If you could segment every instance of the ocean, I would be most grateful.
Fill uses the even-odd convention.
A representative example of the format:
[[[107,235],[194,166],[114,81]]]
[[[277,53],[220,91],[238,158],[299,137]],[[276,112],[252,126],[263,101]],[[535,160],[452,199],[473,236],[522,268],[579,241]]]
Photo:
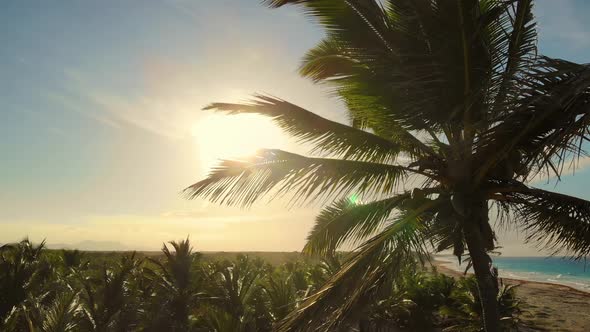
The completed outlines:
[[[587,263],[583,260],[575,261],[560,257],[501,257],[493,257],[494,265],[498,268],[500,277],[531,281],[535,281],[559,284],[569,286],[583,291],[590,292],[590,259]],[[465,263],[459,266],[456,257],[444,255],[436,255],[435,260],[446,262],[445,266],[452,269],[463,272],[466,266]]]

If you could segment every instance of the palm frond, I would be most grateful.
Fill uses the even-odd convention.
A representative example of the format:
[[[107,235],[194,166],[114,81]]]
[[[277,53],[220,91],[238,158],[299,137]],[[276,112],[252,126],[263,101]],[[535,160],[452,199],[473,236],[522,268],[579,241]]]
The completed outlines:
[[[345,243],[349,245],[354,245],[374,234],[392,214],[397,209],[404,209],[424,203],[429,199],[422,197],[412,197],[411,193],[408,192],[365,204],[358,203],[357,197],[348,197],[337,201],[322,210],[316,218],[316,223],[309,234],[303,252],[312,255],[332,257],[339,247]],[[438,191],[433,188],[425,191],[432,193]],[[425,192],[421,190],[421,195]]]
[[[369,45],[386,53],[394,52],[387,37],[388,33],[388,23],[386,12],[379,2],[374,0],[346,0],[342,1],[320,0],[266,0],[263,2],[272,7],[280,7],[289,4],[294,4],[302,6],[306,14],[316,19],[327,29],[329,34],[338,35],[341,39],[349,41],[357,45]]]
[[[255,156],[242,160],[225,160],[211,172],[206,179],[196,183],[184,190],[185,194],[191,199],[198,197],[207,198],[211,201],[229,205],[249,206],[257,200],[275,190],[272,198],[289,193],[293,194],[292,203],[299,203],[311,199],[328,198],[350,194],[353,190],[357,195],[372,194],[387,194],[395,191],[398,183],[407,173],[411,173],[416,171],[403,166],[357,161],[331,159],[327,158],[310,158],[279,150],[260,150]]]
[[[490,170],[514,151],[524,154],[522,161],[529,171],[523,178],[529,178],[541,170],[545,170],[550,174],[560,175],[563,166],[567,161],[584,154],[580,144],[588,139],[588,126],[590,122],[590,66],[578,64],[562,60],[542,57],[529,74],[518,82],[521,96],[518,102],[511,111],[496,119],[495,125],[481,135],[476,145],[481,154],[486,156],[486,160],[482,162],[478,175],[481,180]]]
[[[304,57],[300,66],[299,72],[302,76],[310,78],[315,82],[319,82],[333,80],[349,76],[355,71],[354,66],[362,66],[359,62],[352,59],[346,56],[346,52],[341,46],[337,40],[333,39],[324,39],[317,45],[308,51]]]
[[[536,242],[555,253],[563,252],[575,258],[581,258],[590,254],[590,202],[586,200],[567,195],[529,187],[523,185],[517,186],[512,185],[504,188],[491,189],[492,194],[491,198],[496,199],[500,207],[504,209],[506,218],[513,218],[516,225],[523,228],[526,232],[528,241]]]
[[[394,208],[401,204],[404,200],[412,198],[409,193],[404,193],[393,197],[365,204],[358,204],[355,198],[351,198],[347,197],[335,202],[321,211],[316,218],[316,223],[310,232],[307,238],[307,242],[303,250],[304,253],[321,256],[332,255],[338,247],[349,239],[354,242],[371,235],[392,212]]]
[[[326,119],[291,103],[265,95],[255,95],[255,99],[249,103],[244,104],[216,103],[206,106],[205,111],[210,109],[234,114],[253,113],[271,117],[284,131],[303,142],[310,143],[315,147],[313,152],[328,153],[347,159],[368,160],[380,162],[393,161],[404,148],[402,144],[337,122]]]
[[[495,106],[508,104],[505,99],[508,96],[515,98],[512,85],[516,83],[515,77],[525,71],[534,63],[536,56],[536,37],[537,39],[536,26],[532,11],[532,0],[518,0],[513,2],[517,2],[516,9],[508,13],[514,16],[510,23],[511,30],[509,34],[504,32],[504,35],[498,36],[499,41],[506,39],[506,55],[504,56],[501,48],[496,52],[503,60],[501,66],[502,71],[498,78],[498,93],[495,100]],[[509,12],[511,3],[507,1],[505,10]],[[506,29],[505,25],[501,28]]]
[[[314,48],[309,51],[304,58],[300,68],[300,73],[316,82],[329,83],[336,87],[335,91],[348,106],[350,121],[355,128],[369,128],[377,135],[393,142],[398,145],[400,149],[412,157],[423,156],[437,156],[436,152],[427,144],[416,138],[415,134],[392,117],[391,110],[384,108],[378,96],[367,94],[369,88],[358,81],[366,80],[371,81],[373,76],[372,69],[365,64],[361,64],[361,60],[357,58],[335,38],[325,38]],[[372,93],[378,91],[373,89]]]
[[[307,14],[317,18],[319,22],[327,31],[327,37],[316,49],[308,54],[307,63],[303,67],[316,80],[324,81],[329,80],[334,84],[339,95],[351,110],[364,108],[373,110],[394,119],[398,118],[407,124],[419,118],[420,114],[411,114],[410,109],[403,106],[403,102],[407,97],[409,91],[414,98],[419,91],[422,99],[412,98],[418,105],[427,107],[428,93],[425,86],[415,86],[421,82],[415,76],[435,78],[438,71],[431,66],[429,61],[420,61],[423,70],[417,71],[417,67],[404,59],[411,54],[420,57],[425,57],[426,43],[418,38],[411,38],[408,34],[416,36],[415,31],[408,29],[403,17],[393,22],[391,15],[375,0],[364,1],[356,0],[339,1],[321,0],[319,1],[267,1],[270,6],[280,6],[286,4],[299,4]],[[337,70],[326,60],[340,58]],[[411,107],[411,111],[422,112],[418,107]],[[350,67],[351,63],[363,64]],[[429,119],[423,117],[421,123]]]
[[[56,298],[54,302],[43,314],[42,331],[45,332],[63,332],[76,331],[79,323],[79,310],[78,294],[74,292],[66,292],[68,293],[61,294]]]
[[[327,281],[323,287],[304,301],[300,306],[277,325],[277,331],[290,331],[297,327],[304,331],[333,330],[336,325],[346,322],[344,318],[362,300],[378,289],[388,278],[395,277],[394,271],[399,271],[405,266],[415,263],[416,256],[424,257],[426,252],[423,235],[426,225],[423,214],[438,205],[438,201],[429,201],[416,209],[403,214],[396,218],[378,234],[367,241],[344,263],[339,271]]]

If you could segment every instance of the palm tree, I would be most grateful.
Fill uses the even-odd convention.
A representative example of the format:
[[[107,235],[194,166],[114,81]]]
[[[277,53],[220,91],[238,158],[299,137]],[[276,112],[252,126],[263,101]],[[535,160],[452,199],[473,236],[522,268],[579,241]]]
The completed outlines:
[[[44,242],[36,246],[26,238],[18,243],[0,246],[0,295],[0,327],[2,327],[2,323],[14,308],[23,304],[27,298],[35,298],[43,295],[47,295],[43,289],[49,281],[52,275],[52,267],[43,256]]]
[[[263,284],[264,293],[268,299],[268,310],[274,321],[280,320],[287,316],[296,306],[296,305],[307,293],[311,286],[306,278],[306,272],[300,262],[289,262],[280,267],[267,273],[265,280]]]
[[[260,287],[258,283],[264,268],[262,260],[258,259],[252,260],[247,256],[241,254],[237,256],[235,261],[223,261],[212,263],[213,272],[210,279],[212,288],[209,292],[211,305],[217,309],[213,311],[228,313],[224,314],[213,315],[218,319],[224,317],[230,317],[234,321],[230,326],[241,326],[241,329],[248,330],[257,330],[255,326],[257,313],[255,304],[260,298]]]
[[[86,268],[90,261],[84,260],[84,254],[77,249],[71,250],[62,249],[61,251],[60,260],[62,264],[66,270],[77,269],[82,268]]]
[[[158,331],[165,329],[172,331],[189,331],[191,311],[201,296],[200,290],[202,278],[202,273],[198,270],[199,254],[193,252],[189,238],[185,240],[168,242],[175,251],[170,250],[167,245],[163,244],[162,251],[164,255],[164,260],[150,259],[150,261],[156,265],[156,269],[146,269],[146,274],[152,281],[155,286],[153,307],[145,311],[153,317],[145,317],[153,321],[149,330]]]
[[[202,197],[221,204],[248,206],[264,196],[275,198],[290,193],[293,203],[334,200],[318,217],[303,251],[326,256],[345,244],[359,245],[340,269],[321,289],[284,320],[280,328],[330,329],[345,317],[356,302],[378,290],[385,277],[433,251],[451,249],[460,261],[466,250],[473,263],[482,306],[484,330],[499,331],[498,289],[489,254],[498,244],[488,216],[494,207],[503,226],[525,229],[529,239],[578,259],[590,253],[590,202],[577,198],[532,187],[528,184],[538,176],[559,177],[567,164],[574,166],[578,157],[583,156],[590,117],[590,67],[537,54],[535,24],[532,12],[532,0],[341,0],[266,0],[271,8],[295,3],[327,30],[325,38],[305,56],[299,72],[314,81],[327,84],[346,105],[350,126],[331,121],[281,99],[259,94],[251,102],[242,104],[214,103],[205,108],[232,114],[259,114],[271,117],[286,132],[315,147],[313,158],[278,150],[262,150],[250,158],[222,161],[206,178],[185,189],[189,198]]]
[[[50,303],[43,304],[42,298],[31,298],[26,300],[24,304],[13,309],[5,321],[3,328],[6,331],[24,331],[33,332],[37,331],[44,332],[68,332],[79,331],[79,324],[81,320],[81,311],[78,299],[78,294],[70,289],[60,289],[61,292],[54,297]]]
[[[129,286],[130,278],[134,270],[139,268],[141,261],[137,260],[134,253],[128,255],[122,256],[119,262],[112,267],[107,267],[106,263],[91,274],[85,274],[80,271],[76,271],[78,281],[81,286],[80,301],[82,305],[82,316],[80,324],[84,331],[102,332],[105,331],[129,331],[136,327],[137,323],[137,306],[132,302],[135,296],[131,291]]]

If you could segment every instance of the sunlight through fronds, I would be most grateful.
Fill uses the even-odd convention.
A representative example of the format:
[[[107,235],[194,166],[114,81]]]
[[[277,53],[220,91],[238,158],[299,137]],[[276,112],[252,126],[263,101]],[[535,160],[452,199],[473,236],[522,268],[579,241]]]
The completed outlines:
[[[234,114],[258,114],[271,117],[285,132],[303,142],[311,144],[315,150],[311,152],[328,153],[344,159],[367,160],[378,162],[393,162],[398,154],[405,150],[402,142],[388,139],[333,121],[326,119],[291,103],[270,96],[256,95],[254,100],[249,103],[241,104],[215,103],[205,106],[204,110],[212,110]]]
[[[403,166],[357,161],[322,158],[310,158],[279,150],[260,150],[256,155],[249,159],[237,160],[225,160],[209,174],[208,178],[196,183],[185,189],[185,194],[190,198],[202,197],[218,203],[231,205],[248,206],[257,200],[275,190],[273,197],[291,194],[293,203],[303,203],[307,201],[347,195],[352,192],[370,195],[378,193],[383,194],[395,192],[401,180],[414,171]]]

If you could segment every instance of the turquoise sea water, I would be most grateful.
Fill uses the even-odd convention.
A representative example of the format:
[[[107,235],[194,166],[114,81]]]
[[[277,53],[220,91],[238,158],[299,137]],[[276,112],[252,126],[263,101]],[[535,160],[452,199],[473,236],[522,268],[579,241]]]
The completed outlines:
[[[553,283],[566,285],[583,291],[590,292],[590,259],[586,263],[584,260],[574,261],[559,257],[500,257],[493,257],[494,265],[498,267],[500,277]],[[439,256],[435,259],[447,262],[446,266],[455,270],[464,271],[466,265],[459,266],[456,258],[449,256]]]

